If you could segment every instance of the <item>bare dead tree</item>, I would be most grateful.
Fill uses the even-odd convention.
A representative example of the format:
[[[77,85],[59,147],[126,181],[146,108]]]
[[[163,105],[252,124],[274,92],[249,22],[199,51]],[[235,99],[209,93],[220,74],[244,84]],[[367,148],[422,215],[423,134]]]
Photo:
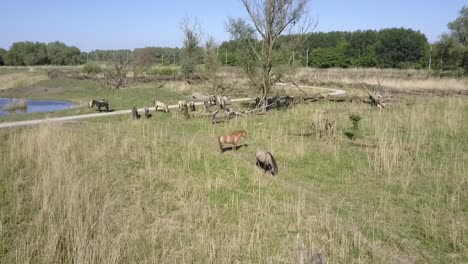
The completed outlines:
[[[309,0],[241,0],[249,15],[250,23],[243,19],[237,19],[229,18],[227,25],[227,29],[233,38],[237,41],[245,71],[250,79],[252,84],[261,90],[261,97],[263,105],[267,104],[267,98],[274,84],[281,79],[281,75],[273,71],[280,54],[275,48],[278,43],[278,39],[283,35],[296,35],[295,40],[283,46],[287,46],[292,49],[300,44],[298,40],[307,32],[313,24],[308,15],[308,6]],[[294,41],[298,45],[293,45]]]
[[[117,59],[109,65],[107,70],[104,72],[104,76],[102,82],[103,86],[108,88],[115,89],[119,89],[126,86],[128,83],[128,73],[131,69],[132,62],[133,60],[131,56],[126,57],[122,57]]]
[[[133,53],[134,53],[133,67],[134,77],[136,77],[139,72],[146,72],[149,68],[155,64],[156,64],[156,49],[153,47],[144,47],[146,48],[139,49],[135,49]]]
[[[221,65],[221,63],[218,57],[218,45],[215,41],[213,37],[209,37],[205,43],[204,52],[204,76],[212,87],[213,92],[214,94],[220,85],[220,80],[217,74]]]
[[[200,49],[199,45],[203,34],[201,26],[196,19],[192,22],[190,18],[186,17],[180,21],[180,27],[184,35],[182,58],[182,72],[187,79],[191,75],[195,72],[195,69],[197,64],[197,60],[199,56]]]

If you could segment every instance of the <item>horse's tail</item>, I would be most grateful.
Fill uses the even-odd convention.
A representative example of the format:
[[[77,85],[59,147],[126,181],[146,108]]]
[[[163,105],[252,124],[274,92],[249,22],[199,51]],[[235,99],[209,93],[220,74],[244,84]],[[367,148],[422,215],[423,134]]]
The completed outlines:
[[[276,176],[278,173],[278,168],[277,163],[275,159],[271,153],[269,152],[267,153],[269,154],[271,161],[271,172],[273,176]]]

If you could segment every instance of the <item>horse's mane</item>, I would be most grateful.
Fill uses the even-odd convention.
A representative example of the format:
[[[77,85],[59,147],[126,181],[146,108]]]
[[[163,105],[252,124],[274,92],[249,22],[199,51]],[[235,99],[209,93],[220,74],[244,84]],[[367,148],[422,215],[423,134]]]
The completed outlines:
[[[276,176],[278,173],[278,168],[277,163],[275,159],[271,153],[269,152],[267,153],[270,155],[272,164],[270,165],[272,165],[272,169],[271,171],[272,175]]]
[[[246,134],[246,131],[244,130],[239,130],[234,132],[233,131],[232,135],[242,134]]]

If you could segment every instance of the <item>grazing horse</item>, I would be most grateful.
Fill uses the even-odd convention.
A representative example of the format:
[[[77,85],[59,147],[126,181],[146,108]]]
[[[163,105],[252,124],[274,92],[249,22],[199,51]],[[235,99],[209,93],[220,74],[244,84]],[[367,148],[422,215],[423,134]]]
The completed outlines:
[[[295,97],[286,95],[287,96],[279,96],[276,100],[276,104],[277,108],[284,107],[288,107],[294,102],[294,98]]]
[[[277,163],[275,159],[271,153],[263,150],[257,150],[256,153],[256,158],[257,160],[256,165],[264,170],[264,173],[269,172],[275,177],[278,173],[278,168]]]
[[[155,110],[158,111],[169,112],[169,110],[167,104],[166,104],[162,102],[157,100],[153,100],[153,104],[155,105]]]
[[[139,119],[141,116],[138,112],[137,108],[134,106],[133,105],[132,112],[132,119]]]
[[[89,103],[89,108],[94,108],[92,107],[97,106],[99,111],[100,113],[101,111],[101,107],[105,107],[106,108],[106,112],[109,112],[109,102],[105,99],[101,99],[103,100],[91,100]]]
[[[235,112],[228,108],[224,109],[220,109],[213,113],[212,118],[212,124],[219,123],[226,121],[235,116],[236,114]]]
[[[192,112],[196,111],[195,103],[192,101],[191,100],[188,104],[189,110]]]
[[[210,97],[209,100],[210,105],[216,105],[217,103],[217,97],[213,95],[213,96]]]
[[[231,99],[230,98],[226,96],[222,96],[222,101],[224,101],[224,104],[227,105],[231,105]]]
[[[205,101],[203,102],[204,108],[204,112],[210,112],[209,107],[210,109],[210,102],[209,101]]]
[[[242,137],[246,138],[246,131],[242,130],[238,131],[236,131],[228,135],[222,135],[218,137],[219,148],[220,148],[221,153],[223,153],[223,144],[227,143],[228,144],[233,144],[232,149],[234,151],[236,151],[237,147],[237,144]]]
[[[152,114],[150,112],[148,107],[145,107],[144,110],[144,114],[146,118],[148,118],[152,117]]]
[[[182,100],[178,102],[178,106],[179,110],[184,110],[188,108],[188,105],[186,101],[184,100]]]

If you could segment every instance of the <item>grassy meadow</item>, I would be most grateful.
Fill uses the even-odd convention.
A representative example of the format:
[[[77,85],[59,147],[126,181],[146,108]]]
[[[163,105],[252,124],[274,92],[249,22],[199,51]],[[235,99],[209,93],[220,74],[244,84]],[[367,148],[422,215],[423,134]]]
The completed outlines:
[[[462,96],[440,97],[425,95],[416,97],[402,96],[386,109],[379,110],[363,103],[341,103],[322,101],[307,105],[299,105],[287,110],[269,111],[267,115],[254,115],[215,125],[205,118],[185,119],[175,114],[154,113],[151,119],[132,120],[126,115],[92,119],[73,123],[53,124],[0,130],[0,263],[308,263],[320,254],[327,263],[468,263],[468,101]],[[34,95],[40,98],[68,100],[72,97],[85,103],[89,97],[106,97],[118,107],[143,106],[151,97],[164,98],[171,103],[192,90],[185,84],[168,84],[159,90],[150,85],[115,91],[103,91],[93,82],[62,80],[49,80],[35,85],[62,88],[54,94]],[[216,136],[241,129],[248,131],[242,147],[235,152],[228,150],[220,154]],[[255,165],[255,150],[268,149],[278,161],[279,173],[277,177],[263,174]],[[335,122],[336,130],[322,138],[315,132],[327,121]],[[349,115],[359,115],[362,119],[354,128]],[[78,113],[89,111],[84,107],[61,112]],[[8,92],[17,96],[26,91],[19,88]],[[357,95],[363,91],[349,89]]]

